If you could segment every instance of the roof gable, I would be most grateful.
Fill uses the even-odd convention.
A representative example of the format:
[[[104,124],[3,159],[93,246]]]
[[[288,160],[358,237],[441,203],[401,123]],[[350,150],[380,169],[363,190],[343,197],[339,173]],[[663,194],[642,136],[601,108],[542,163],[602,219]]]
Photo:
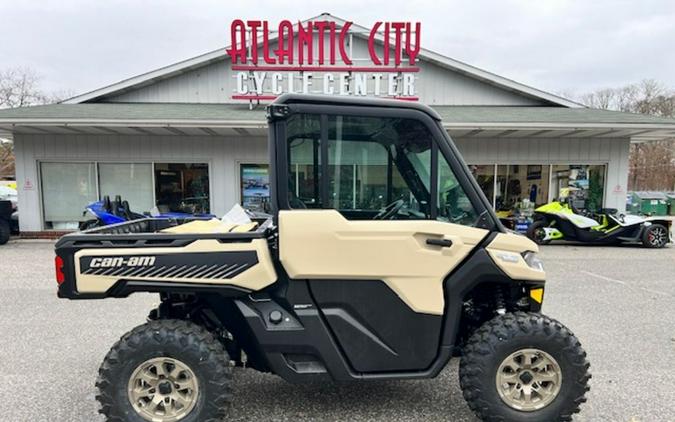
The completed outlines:
[[[230,60],[226,47],[183,61],[77,96],[64,102],[70,104],[93,102],[191,102],[216,103],[231,102],[235,82],[229,64]],[[518,105],[522,106],[545,105],[554,105],[568,107],[582,107],[577,103],[516,82],[422,48],[418,56],[420,71],[416,87],[423,102],[440,105]],[[369,29],[352,23],[355,32],[354,57],[361,50],[367,48],[364,33]],[[339,27],[347,21],[328,14],[324,14],[307,20],[322,19],[336,22]],[[276,44],[276,38],[269,41]]]

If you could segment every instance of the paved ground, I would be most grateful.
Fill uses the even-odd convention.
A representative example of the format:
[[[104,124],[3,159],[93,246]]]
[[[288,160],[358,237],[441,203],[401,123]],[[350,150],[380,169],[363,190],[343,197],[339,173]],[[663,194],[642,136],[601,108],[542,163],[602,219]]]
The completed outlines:
[[[589,399],[577,421],[675,421],[675,252],[675,247],[659,250],[648,250],[636,247],[611,248],[575,246],[547,246],[542,254],[550,275],[544,311],[572,328],[588,351],[593,374]],[[86,301],[65,301],[56,298],[53,277],[51,243],[22,241],[0,247],[0,398],[0,421],[99,421],[93,385],[100,361],[114,341],[127,330],[142,322],[156,300],[152,295],[137,295],[124,300]],[[374,383],[345,386],[324,385],[294,386],[272,376],[246,371],[238,372],[236,397],[231,420],[312,421],[316,420],[429,421],[433,420],[476,421],[462,399],[457,380],[457,365],[455,361],[436,380]]]

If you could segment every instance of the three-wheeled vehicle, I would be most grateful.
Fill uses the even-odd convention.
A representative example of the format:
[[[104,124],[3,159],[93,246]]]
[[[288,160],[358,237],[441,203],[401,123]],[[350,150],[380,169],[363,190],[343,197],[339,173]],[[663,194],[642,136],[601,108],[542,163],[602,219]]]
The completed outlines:
[[[642,243],[646,248],[661,248],[671,241],[671,231],[672,221],[662,217],[647,217],[619,214],[617,209],[605,208],[589,215],[585,215],[574,207],[569,201],[561,200],[542,205],[535,210],[534,221],[527,230],[528,237],[540,245],[547,244],[554,240],[565,240],[596,244]]]
[[[460,384],[469,407],[484,421],[569,421],[585,399],[589,377],[586,354],[571,330],[541,313],[546,275],[537,256],[537,245],[525,237],[503,229],[434,111],[423,105],[398,101],[295,95],[284,95],[268,107],[272,218],[239,224],[195,221],[178,225],[173,220],[146,218],[64,236],[56,245],[56,269],[59,297],[73,299],[124,297],[136,292],[159,292],[160,305],[149,313],[149,320],[122,337],[104,358],[96,383],[102,413],[111,421],[216,421],[226,416],[234,385],[234,365],[275,374],[293,383],[318,380],[357,381],[434,378],[454,356],[460,356]]]

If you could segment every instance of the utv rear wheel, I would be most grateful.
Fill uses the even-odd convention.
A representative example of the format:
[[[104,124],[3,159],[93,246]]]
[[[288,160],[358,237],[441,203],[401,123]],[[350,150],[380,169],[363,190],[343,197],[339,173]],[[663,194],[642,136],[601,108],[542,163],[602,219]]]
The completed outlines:
[[[157,320],[137,327],[122,337],[110,350],[100,368],[96,386],[99,391],[97,398],[101,405],[100,413],[104,414],[107,421],[160,422],[175,422],[219,421],[224,417],[231,398],[231,385],[232,371],[229,358],[222,344],[203,328],[190,322],[178,320]]]
[[[585,394],[589,389],[587,384],[590,377],[585,353],[575,336],[560,323],[540,314],[518,312],[499,316],[486,323],[474,333],[467,343],[460,365],[460,384],[465,398],[470,408],[484,421],[570,421],[574,413],[578,413],[580,404],[586,401]]]
[[[667,243],[669,238],[668,229],[664,226],[660,224],[652,224],[644,230],[642,238],[642,242],[645,247],[652,248],[660,248],[664,247]]]
[[[544,229],[547,225],[546,221],[542,220],[537,220],[532,223],[529,227],[527,231],[527,236],[536,243],[540,245],[544,245],[549,244],[551,240],[544,240],[546,236],[546,233]]]

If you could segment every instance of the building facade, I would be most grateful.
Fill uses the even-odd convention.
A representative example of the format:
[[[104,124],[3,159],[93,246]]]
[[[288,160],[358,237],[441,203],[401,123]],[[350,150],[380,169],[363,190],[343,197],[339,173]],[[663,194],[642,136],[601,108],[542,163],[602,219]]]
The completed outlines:
[[[392,22],[365,28],[327,14],[263,34],[263,23],[232,23],[233,45],[75,97],[61,104],[0,111],[0,136],[14,138],[21,231],[75,230],[86,205],[107,196],[121,195],[136,212],[150,211],[153,207],[221,215],[237,202],[253,209],[265,210],[268,191],[266,124],[264,106],[281,93],[290,92],[396,98],[403,101],[420,101],[433,107],[444,118],[443,124],[460,149],[487,197],[504,216],[528,202],[539,205],[558,197],[562,189],[571,188],[579,208],[625,208],[629,143],[675,136],[675,120],[592,109],[420,48],[421,28],[414,23],[395,27]],[[340,163],[340,173],[352,187],[353,206],[358,208],[360,161],[357,156]],[[299,182],[305,176],[300,165],[294,170]],[[371,185],[377,187],[379,177],[374,169]],[[255,30],[258,42],[251,41]]]

